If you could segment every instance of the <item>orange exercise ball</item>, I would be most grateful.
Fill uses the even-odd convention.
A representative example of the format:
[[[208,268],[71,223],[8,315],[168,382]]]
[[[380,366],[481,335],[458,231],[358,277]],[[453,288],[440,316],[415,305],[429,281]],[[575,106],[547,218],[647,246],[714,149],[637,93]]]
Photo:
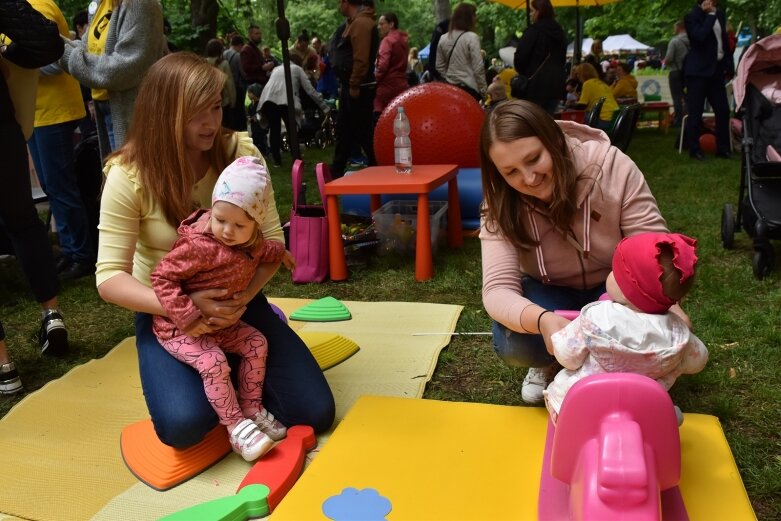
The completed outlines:
[[[716,142],[716,138],[714,134],[709,133],[705,133],[700,136],[699,141],[700,148],[704,153],[715,154],[717,149]]]
[[[410,122],[411,129],[410,136],[412,144],[413,164],[456,164],[462,167],[479,167],[479,135],[484,116],[483,108],[468,94],[460,88],[441,82],[432,82],[410,88],[392,100],[382,113],[375,128],[374,137],[374,147],[376,159],[379,165],[394,165],[394,143],[393,122],[399,106],[403,106]]]

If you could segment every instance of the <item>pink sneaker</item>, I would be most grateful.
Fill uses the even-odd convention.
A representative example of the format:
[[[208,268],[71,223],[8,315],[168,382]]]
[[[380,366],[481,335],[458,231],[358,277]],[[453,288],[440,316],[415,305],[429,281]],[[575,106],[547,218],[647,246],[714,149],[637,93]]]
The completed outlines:
[[[286,437],[287,428],[274,418],[274,417],[266,408],[261,408],[261,411],[256,414],[253,420],[262,432],[268,435],[273,441],[278,441]]]
[[[272,439],[261,431],[255,423],[249,419],[244,419],[236,425],[230,435],[230,442],[234,451],[242,456],[246,461],[251,462],[257,459],[270,450],[274,443]]]

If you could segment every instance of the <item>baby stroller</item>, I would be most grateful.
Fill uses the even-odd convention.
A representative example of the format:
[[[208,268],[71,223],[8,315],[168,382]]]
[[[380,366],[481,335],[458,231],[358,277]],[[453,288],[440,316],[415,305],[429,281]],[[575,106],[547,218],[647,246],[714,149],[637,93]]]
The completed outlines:
[[[298,137],[299,143],[303,144],[308,148],[316,148],[325,149],[329,144],[333,143],[332,122],[330,114],[324,114],[322,110],[304,93],[300,97],[301,101],[303,117],[298,128]],[[283,141],[282,148],[287,151],[289,147],[287,140],[287,133],[285,129],[282,138]]]
[[[753,271],[756,278],[761,280],[770,273],[775,262],[775,252],[770,240],[781,238],[781,35],[773,35],[756,42],[747,49],[738,66],[733,86],[736,104],[743,126],[740,191],[736,207],[729,203],[724,205],[721,226],[722,244],[725,249],[732,249],[735,231],[741,227],[753,238]]]

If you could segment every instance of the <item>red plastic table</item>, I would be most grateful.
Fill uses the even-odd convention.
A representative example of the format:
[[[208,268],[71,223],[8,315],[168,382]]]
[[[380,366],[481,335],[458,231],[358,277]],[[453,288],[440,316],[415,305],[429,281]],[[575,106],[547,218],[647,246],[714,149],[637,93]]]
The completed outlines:
[[[450,247],[460,247],[463,243],[461,228],[461,215],[457,181],[458,165],[413,165],[412,173],[408,175],[396,173],[394,165],[369,167],[325,184],[326,204],[328,220],[330,275],[331,280],[339,281],[348,279],[348,273],[341,230],[338,196],[352,194],[369,194],[372,213],[381,207],[381,194],[417,194],[418,200],[416,242],[415,277],[418,282],[432,279],[434,274],[431,240],[429,202],[429,194],[440,185],[448,182],[448,243]]]

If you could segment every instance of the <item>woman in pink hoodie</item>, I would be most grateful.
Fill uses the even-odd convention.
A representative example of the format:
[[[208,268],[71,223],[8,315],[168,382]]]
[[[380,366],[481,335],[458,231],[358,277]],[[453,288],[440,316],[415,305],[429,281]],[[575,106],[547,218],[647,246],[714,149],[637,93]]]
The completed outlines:
[[[378,23],[378,29],[382,39],[377,54],[375,68],[375,76],[377,85],[375,98],[373,104],[373,111],[375,115],[375,120],[388,104],[398,95],[409,88],[407,77],[407,63],[409,50],[407,33],[400,31],[398,17],[391,11],[380,16]]]
[[[668,232],[667,227],[642,173],[630,158],[613,146],[602,131],[568,121],[555,121],[536,104],[513,99],[500,105],[486,117],[481,133],[480,147],[484,201],[480,234],[482,253],[484,306],[494,321],[493,338],[496,352],[509,366],[530,367],[523,384],[522,399],[528,403],[542,403],[543,391],[558,370],[550,346],[550,335],[563,328],[569,321],[551,311],[558,309],[576,310],[598,299],[604,292],[615,248],[622,238],[644,232]],[[676,304],[671,310],[689,320]]]

